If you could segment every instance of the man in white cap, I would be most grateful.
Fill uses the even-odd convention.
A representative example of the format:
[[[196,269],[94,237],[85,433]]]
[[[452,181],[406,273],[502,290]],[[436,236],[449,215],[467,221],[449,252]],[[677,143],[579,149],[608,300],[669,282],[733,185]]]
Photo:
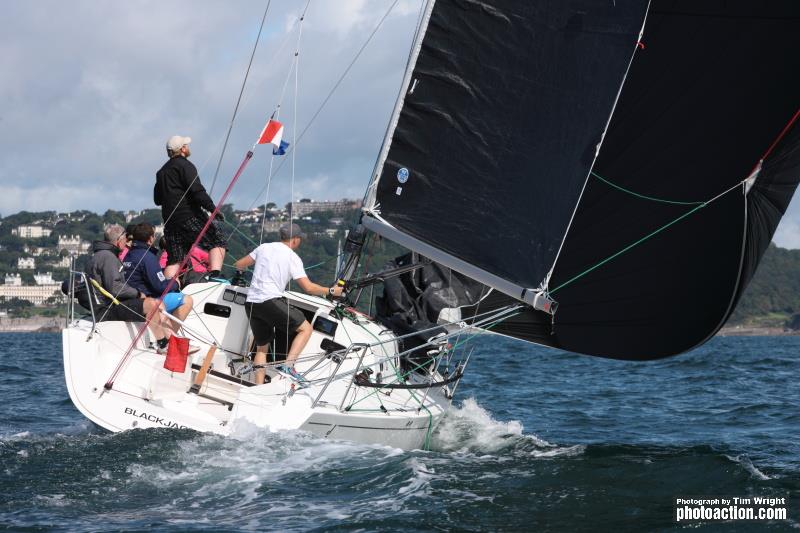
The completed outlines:
[[[342,287],[324,287],[310,281],[304,270],[302,260],[295,251],[300,245],[305,235],[297,224],[287,224],[280,227],[279,232],[281,242],[266,243],[262,244],[246,256],[235,262],[235,268],[240,271],[255,265],[253,275],[246,302],[246,308],[256,344],[256,354],[253,361],[257,368],[256,383],[261,384],[265,382],[265,371],[257,366],[266,364],[267,349],[273,337],[273,329],[281,330],[285,333],[294,332],[295,336],[289,348],[284,366],[281,370],[290,375],[301,384],[304,380],[293,368],[296,360],[311,336],[312,328],[302,312],[295,307],[291,307],[283,294],[290,279],[294,279],[303,291],[309,294],[320,296],[330,295],[337,297],[342,295]]]
[[[156,174],[156,183],[154,189],[154,203],[162,207],[162,216],[165,225],[164,234],[167,246],[168,261],[163,273],[170,279],[178,274],[178,268],[208,219],[208,214],[215,210],[215,205],[201,183],[196,167],[187,159],[191,154],[189,146],[192,138],[175,135],[169,138],[166,144],[169,159]],[[200,247],[209,251],[209,279],[218,276],[222,268],[227,242],[220,228],[213,222],[199,243]],[[214,219],[225,221],[220,211]]]

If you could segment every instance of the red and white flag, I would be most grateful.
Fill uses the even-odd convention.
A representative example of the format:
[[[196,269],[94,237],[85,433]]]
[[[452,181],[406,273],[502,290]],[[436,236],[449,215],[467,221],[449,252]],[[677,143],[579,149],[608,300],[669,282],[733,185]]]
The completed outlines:
[[[262,131],[257,144],[272,144],[277,147],[280,147],[284,129],[283,125],[276,120],[270,119]]]

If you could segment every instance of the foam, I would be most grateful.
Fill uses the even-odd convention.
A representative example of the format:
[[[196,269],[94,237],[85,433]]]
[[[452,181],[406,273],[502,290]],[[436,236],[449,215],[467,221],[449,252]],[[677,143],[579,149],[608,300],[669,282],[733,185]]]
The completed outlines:
[[[465,398],[460,407],[451,408],[440,423],[432,439],[433,449],[448,452],[493,454],[501,450],[510,448],[522,442],[528,445],[543,447],[549,447],[553,445],[533,435],[523,435],[523,424],[516,420],[502,422],[493,418],[488,411],[479,406],[475,398]]]
[[[577,456],[583,454],[586,448],[586,445],[574,445],[568,447],[558,448],[560,447],[544,450],[535,450],[531,451],[531,455],[538,458],[570,457]]]
[[[740,464],[744,469],[757,479],[762,480],[762,481],[772,479],[767,475],[761,471],[753,464],[751,459],[744,455],[733,456],[725,455],[725,457],[733,462]]]
[[[412,477],[408,479],[407,484],[401,487],[398,491],[398,495],[406,497],[428,494],[431,481],[435,472],[416,458],[412,458],[408,463],[412,471]]]

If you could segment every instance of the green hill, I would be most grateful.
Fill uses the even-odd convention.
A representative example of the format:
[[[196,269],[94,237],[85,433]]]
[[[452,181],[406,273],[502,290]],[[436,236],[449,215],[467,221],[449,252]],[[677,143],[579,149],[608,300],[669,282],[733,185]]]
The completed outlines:
[[[100,239],[105,225],[111,223],[125,224],[125,213],[109,210],[101,215],[87,211],[77,211],[72,213],[38,212],[20,212],[0,219],[0,276],[7,273],[20,272],[24,283],[33,283],[33,271],[18,271],[17,258],[30,257],[33,249],[39,247],[36,270],[53,272],[54,279],[65,279],[68,270],[48,265],[60,257],[56,247],[59,236],[77,235],[86,240]],[[729,325],[782,327],[798,315],[794,322],[800,323],[800,251],[780,248],[772,244],[768,249],[755,274],[729,321]],[[311,278],[322,284],[333,283],[338,244],[344,243],[348,229],[358,216],[358,209],[347,213],[335,215],[330,212],[315,212],[298,221],[308,236],[300,251]],[[230,236],[225,275],[233,276],[232,263],[253,249],[261,240],[272,241],[277,239],[277,233],[261,234],[260,223],[239,221],[231,205],[223,206],[226,220],[223,227]],[[404,253],[402,248],[390,242],[371,236],[362,258],[362,272],[377,272],[388,260]],[[50,236],[35,239],[25,239],[12,234],[12,229],[22,224],[38,224],[53,230]],[[154,225],[160,224],[160,209],[149,209],[139,213],[131,222],[146,221]],[[88,256],[79,256],[76,265],[77,269],[82,269]]]
[[[800,313],[800,250],[779,248],[772,243],[764,256],[753,278],[745,291],[729,321],[731,325],[738,324],[756,326],[782,327],[795,313]]]

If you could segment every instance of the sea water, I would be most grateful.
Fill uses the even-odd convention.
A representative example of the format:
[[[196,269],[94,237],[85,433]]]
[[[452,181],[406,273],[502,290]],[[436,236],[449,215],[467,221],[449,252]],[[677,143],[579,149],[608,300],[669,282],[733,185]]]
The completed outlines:
[[[687,355],[649,363],[610,361],[545,349],[497,336],[476,337],[472,359],[453,406],[432,439],[432,449],[412,451],[321,439],[301,432],[277,434],[252,430],[227,438],[184,430],[135,430],[113,435],[89,423],[72,405],[65,390],[59,334],[0,334],[0,529],[19,531],[136,531],[159,530],[184,531],[420,531],[443,530],[482,531],[602,531],[695,529],[721,531],[798,530],[800,519],[800,337],[717,338]],[[770,522],[674,522],[676,496],[748,496],[787,497],[789,520]]]

